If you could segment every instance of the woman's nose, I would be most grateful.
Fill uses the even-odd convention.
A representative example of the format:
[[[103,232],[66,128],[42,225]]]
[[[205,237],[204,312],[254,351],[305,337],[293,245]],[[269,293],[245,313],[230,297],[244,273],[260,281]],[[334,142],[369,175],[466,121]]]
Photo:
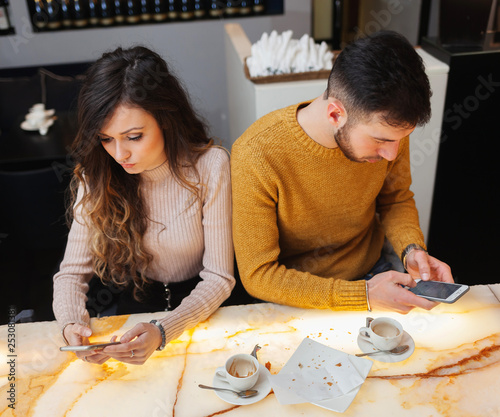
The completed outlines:
[[[119,162],[123,162],[127,160],[130,156],[130,152],[126,146],[122,144],[118,141],[116,141],[115,155],[115,159]]]

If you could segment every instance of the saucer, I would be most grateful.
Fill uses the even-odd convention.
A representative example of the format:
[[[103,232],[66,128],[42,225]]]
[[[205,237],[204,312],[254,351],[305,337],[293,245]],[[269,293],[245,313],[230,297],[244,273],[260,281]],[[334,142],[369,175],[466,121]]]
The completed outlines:
[[[235,394],[225,391],[214,391],[219,398],[228,403],[236,405],[247,405],[255,403],[261,400],[267,396],[271,390],[271,385],[268,378],[270,373],[264,365],[260,364],[260,368],[259,377],[255,385],[251,389],[257,390],[258,394],[252,397],[244,398],[239,397]],[[229,383],[215,373],[213,380],[213,386],[219,388],[227,388],[232,389]]]
[[[409,347],[408,351],[402,354],[398,355],[387,353],[379,353],[375,355],[365,357],[382,362],[390,363],[394,363],[406,360],[408,358],[412,355],[415,349],[415,345],[414,341],[410,335],[404,330],[402,340],[400,345],[408,345]],[[359,347],[362,351],[364,353],[372,352],[377,350],[371,343],[362,338],[358,334],[357,342]]]

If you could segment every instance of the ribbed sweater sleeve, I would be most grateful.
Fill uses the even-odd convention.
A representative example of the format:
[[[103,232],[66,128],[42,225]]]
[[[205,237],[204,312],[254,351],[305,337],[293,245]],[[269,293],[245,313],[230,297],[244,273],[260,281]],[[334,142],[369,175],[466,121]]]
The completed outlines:
[[[197,164],[202,188],[201,200],[193,204],[193,195],[174,179],[167,164],[141,174],[141,186],[148,212],[148,228],[143,238],[145,247],[153,256],[153,261],[147,271],[147,277],[163,283],[184,281],[199,274],[202,279],[193,291],[175,310],[168,312],[159,320],[165,330],[167,342],[171,341],[193,326],[209,317],[230,294],[234,286],[233,253],[231,226],[231,194],[229,157],[225,150],[213,147],[201,157]],[[62,327],[69,323],[89,323],[89,318],[85,306],[88,283],[92,276],[92,255],[89,248],[88,229],[82,218],[82,213],[78,210],[71,228],[64,258],[59,271],[54,277],[54,296],[53,307],[56,318]]]

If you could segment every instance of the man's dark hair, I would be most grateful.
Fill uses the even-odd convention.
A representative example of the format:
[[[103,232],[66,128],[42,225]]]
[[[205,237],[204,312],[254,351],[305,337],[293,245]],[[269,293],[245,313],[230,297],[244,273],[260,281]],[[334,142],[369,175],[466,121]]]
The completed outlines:
[[[342,102],[351,122],[370,118],[375,113],[381,113],[382,121],[392,126],[411,127],[423,125],[429,121],[431,115],[430,98],[432,94],[422,59],[411,44],[400,34],[390,31],[380,31],[368,37],[360,39],[348,45],[338,56],[335,61],[329,77],[327,91],[328,97],[334,97]]]

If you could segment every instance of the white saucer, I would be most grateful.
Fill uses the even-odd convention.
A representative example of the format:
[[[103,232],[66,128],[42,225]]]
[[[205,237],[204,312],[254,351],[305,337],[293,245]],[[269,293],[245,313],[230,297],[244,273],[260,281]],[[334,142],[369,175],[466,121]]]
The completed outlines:
[[[255,403],[261,400],[267,396],[271,390],[271,385],[268,378],[270,374],[268,370],[264,365],[260,364],[260,370],[259,377],[256,384],[251,388],[258,391],[258,394],[252,397],[244,398],[239,397],[235,394],[225,391],[214,391],[219,398],[228,403],[236,405],[247,405]],[[215,374],[213,380],[213,386],[219,388],[227,388],[232,389],[229,383],[224,379]]]
[[[367,356],[365,357],[382,362],[390,363],[394,363],[406,360],[408,358],[412,355],[415,349],[415,344],[411,336],[405,331],[404,331],[402,340],[400,345],[409,345],[409,350],[402,354],[398,355],[386,353],[379,353],[375,355]],[[362,351],[364,353],[372,352],[377,350],[371,343],[362,338],[358,334],[357,342],[359,347]]]

